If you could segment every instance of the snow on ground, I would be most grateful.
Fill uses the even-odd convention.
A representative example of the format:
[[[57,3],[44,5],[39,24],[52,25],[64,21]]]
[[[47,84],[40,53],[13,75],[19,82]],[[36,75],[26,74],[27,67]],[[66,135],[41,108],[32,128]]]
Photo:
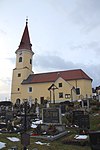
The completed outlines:
[[[36,128],[38,124],[42,124],[42,120],[36,120],[38,121],[33,121],[31,127],[32,128]]]
[[[76,135],[74,138],[78,140],[79,139],[84,140],[88,138],[88,136],[86,135]]]
[[[5,144],[7,143],[0,142],[0,149],[4,148],[5,146],[6,148]]]
[[[32,123],[31,128],[37,128],[37,125],[33,124]]]
[[[13,142],[17,142],[21,140],[20,139],[15,137],[8,137],[6,138]]]
[[[37,144],[50,146],[50,143],[43,143],[39,141],[38,142],[34,142]]]
[[[38,120],[31,123],[35,124],[42,124],[43,123],[42,120]]]

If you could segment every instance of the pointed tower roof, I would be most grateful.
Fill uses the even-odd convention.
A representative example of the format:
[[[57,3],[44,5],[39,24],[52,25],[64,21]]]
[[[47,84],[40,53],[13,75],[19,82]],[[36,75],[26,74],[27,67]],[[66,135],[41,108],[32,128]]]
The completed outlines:
[[[22,49],[27,49],[32,51],[32,44],[30,42],[30,38],[28,28],[28,19],[26,19],[26,24],[22,37],[20,44],[17,50],[18,51]]]

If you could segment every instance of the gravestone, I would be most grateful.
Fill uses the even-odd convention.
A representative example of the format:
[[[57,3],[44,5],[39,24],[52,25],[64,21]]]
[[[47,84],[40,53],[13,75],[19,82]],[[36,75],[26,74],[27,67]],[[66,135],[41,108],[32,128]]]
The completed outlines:
[[[89,129],[90,127],[90,122],[89,115],[80,115],[79,118],[79,122],[78,120],[79,124],[79,128],[84,129],[82,130],[86,129]]]
[[[7,111],[6,114],[6,121],[11,120],[13,120],[13,116],[14,118],[13,113],[12,111]]]
[[[1,108],[0,118],[2,115],[2,118],[5,118],[6,114],[6,110],[2,110]]]
[[[61,108],[51,107],[53,108],[43,108],[42,111],[42,121],[43,123],[38,125],[36,129],[35,132],[40,135],[36,136],[38,138],[44,139],[52,141],[57,139],[67,134],[68,133],[65,128],[65,125],[62,124],[61,115]],[[43,133],[45,130],[45,135],[43,135]],[[37,132],[37,128],[38,128],[38,131],[40,132]],[[41,134],[42,132],[42,136]]]
[[[84,111],[78,110],[74,111],[73,112],[73,122],[72,120],[73,125],[75,125],[79,126],[79,120],[81,115],[84,115]]]
[[[61,106],[61,113],[65,114],[66,110],[66,104],[61,104],[60,108]]]
[[[100,150],[100,131],[93,131],[89,132],[90,145],[92,150]]]
[[[42,117],[43,123],[50,124],[61,124],[62,123],[61,118],[61,109],[59,108],[43,108],[42,113]]]

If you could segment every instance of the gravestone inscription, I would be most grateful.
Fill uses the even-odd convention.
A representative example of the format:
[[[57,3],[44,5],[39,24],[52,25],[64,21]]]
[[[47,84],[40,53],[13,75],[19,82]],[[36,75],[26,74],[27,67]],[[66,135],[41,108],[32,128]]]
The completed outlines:
[[[52,124],[50,123],[55,124],[61,124],[62,123],[61,120],[61,109],[59,108],[43,108],[42,113],[42,117],[43,123]]]
[[[73,124],[78,126],[79,124],[79,120],[81,115],[84,115],[84,111],[78,110],[74,111],[73,112],[73,121],[72,122]]]
[[[79,127],[83,129],[89,129],[90,127],[90,122],[89,115],[81,115],[80,114],[79,119],[78,123],[79,121]]]

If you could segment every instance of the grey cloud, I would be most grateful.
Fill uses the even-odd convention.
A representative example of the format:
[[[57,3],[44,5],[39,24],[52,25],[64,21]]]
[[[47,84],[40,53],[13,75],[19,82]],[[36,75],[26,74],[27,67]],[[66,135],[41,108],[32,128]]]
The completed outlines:
[[[95,55],[94,57],[97,56],[99,57],[100,53],[100,42],[98,41],[90,41],[92,42],[84,43],[76,44],[72,44],[70,47],[71,50],[80,50],[81,51],[86,50],[92,52],[93,51]]]
[[[93,80],[93,87],[100,86],[100,64],[96,65],[92,65],[86,66],[83,65],[83,68],[87,73]]]
[[[39,55],[34,59],[36,59],[34,64],[37,68],[38,66],[46,69],[46,67],[48,71],[48,67],[50,69],[57,69],[55,70],[59,69],[58,70],[62,69],[66,69],[73,68],[73,65],[75,68],[75,65],[71,62],[66,62],[65,60],[58,56],[45,55],[43,56],[44,55],[40,56]]]
[[[37,69],[37,67],[44,69],[42,70],[46,70],[46,73],[49,69],[49,71],[62,70],[66,70],[77,69],[81,69],[87,73],[93,80],[93,87],[99,86],[100,84],[100,64],[96,65],[85,65],[81,63],[74,63],[70,61],[69,63],[66,58],[66,61],[60,57],[58,56],[48,56],[50,55],[45,56],[47,55],[43,56],[44,55],[40,56],[38,54],[37,58],[34,59],[34,65]]]
[[[100,54],[100,42],[98,41],[93,41],[87,44],[87,49],[92,49],[95,53],[96,55]]]
[[[75,22],[73,23],[80,24],[82,29],[86,31],[90,31],[98,27],[99,27],[100,23],[100,18],[99,20],[100,16],[100,0],[95,0],[97,1],[93,0],[85,0],[81,1],[83,0],[79,1],[81,0],[76,0],[77,5],[76,6],[70,14],[70,18]]]

